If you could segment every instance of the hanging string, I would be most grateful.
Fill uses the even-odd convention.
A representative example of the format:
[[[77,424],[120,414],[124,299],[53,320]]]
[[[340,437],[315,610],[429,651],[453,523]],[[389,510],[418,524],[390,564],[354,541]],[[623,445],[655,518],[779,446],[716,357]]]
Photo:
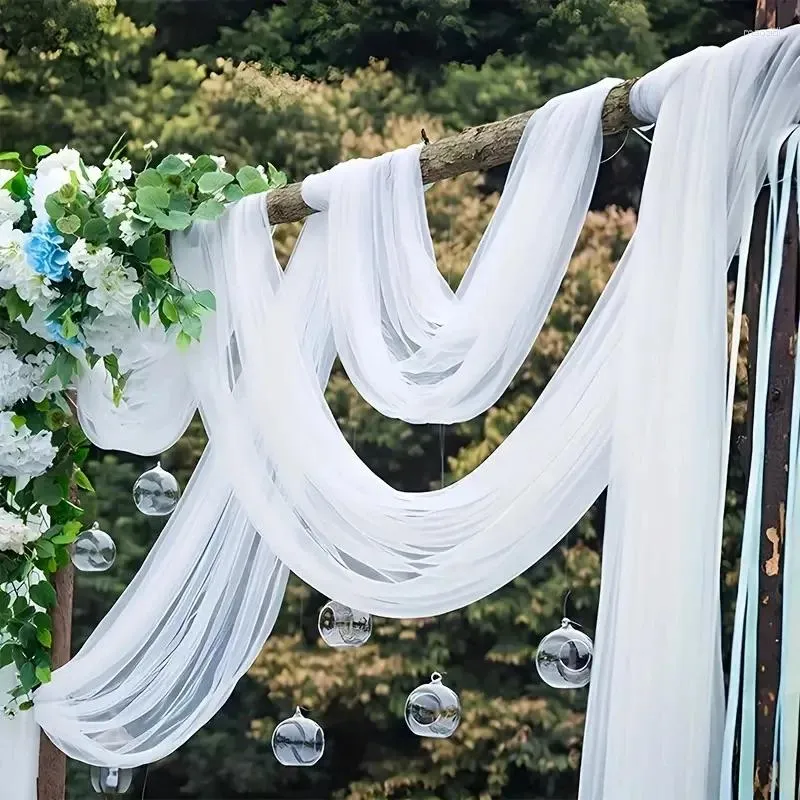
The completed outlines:
[[[599,163],[602,164],[606,163],[612,159],[621,152],[627,142],[630,132],[630,128],[626,133],[623,141],[619,148],[610,156],[600,161]]]
[[[149,770],[150,766],[148,763],[145,767],[144,777],[142,785],[141,800],[145,800],[145,796],[149,774]]]

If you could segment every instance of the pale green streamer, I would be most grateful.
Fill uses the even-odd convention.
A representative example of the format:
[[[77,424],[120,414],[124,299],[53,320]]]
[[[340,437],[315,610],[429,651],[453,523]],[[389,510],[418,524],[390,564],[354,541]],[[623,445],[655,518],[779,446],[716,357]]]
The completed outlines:
[[[793,621],[797,620],[800,609],[800,592],[797,584],[800,576],[800,556],[793,540],[797,525],[798,493],[800,489],[798,480],[800,424],[800,375],[796,351],[790,435],[789,467],[785,532],[782,556],[784,561],[781,660],[780,682],[776,715],[776,753],[780,771],[780,783],[783,796],[793,798],[797,796],[797,774],[796,759],[798,747],[798,729],[800,710],[800,638]],[[800,126],[794,130],[787,143],[786,170],[790,180],[793,167],[796,181],[800,185],[800,162],[797,157],[800,146]],[[791,194],[791,183],[782,183],[782,189],[787,205]],[[779,229],[776,234],[783,242],[784,230]],[[778,776],[773,774],[773,793]]]
[[[766,398],[768,385],[770,350],[782,261],[782,246],[788,213],[790,191],[781,192],[781,186],[791,179],[796,160],[798,139],[797,132],[791,136],[782,181],[778,180],[778,151],[784,136],[780,137],[770,154],[768,171],[771,188],[764,252],[764,271],[760,301],[756,374],[753,405],[752,449],[746,501],[739,582],[735,615],[729,694],[723,749],[720,799],[727,800],[733,796],[731,783],[734,745],[737,731],[736,720],[741,698],[738,799],[749,800],[752,796],[752,769],[755,753],[755,729],[759,536],[763,490],[763,466],[765,450]],[[744,227],[740,250],[739,285],[737,289],[737,306],[744,276],[742,266],[749,250],[750,228],[748,223]],[[788,744],[792,741],[792,730],[786,726],[786,736],[781,740]],[[779,720],[785,720],[779,695]],[[795,421],[793,417],[793,434],[796,441]],[[796,748],[796,714],[794,738]],[[794,410],[800,411],[799,402]],[[795,392],[800,391],[796,382]]]

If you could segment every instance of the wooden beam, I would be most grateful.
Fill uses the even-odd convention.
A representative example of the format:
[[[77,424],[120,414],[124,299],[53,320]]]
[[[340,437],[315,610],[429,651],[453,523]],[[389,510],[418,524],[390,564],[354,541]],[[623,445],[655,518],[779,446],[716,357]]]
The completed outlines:
[[[753,800],[777,800],[780,796],[780,768],[773,756],[776,731],[776,708],[779,683],[783,602],[783,550],[788,486],[789,444],[798,312],[800,308],[800,251],[798,244],[797,186],[793,183],[786,234],[783,243],[782,266],[772,338],[769,367],[766,421],[766,449],[763,467],[763,490],[759,553],[755,763],[753,767]],[[748,346],[748,429],[752,432],[755,379],[757,312],[762,285],[768,190],[763,190],[755,211],[751,249],[748,264],[747,300],[749,341]],[[756,29],[783,28],[800,22],[800,0],[756,0]]]
[[[53,625],[53,639],[51,653],[53,669],[65,665],[70,658],[74,585],[74,568],[71,563],[56,572],[54,578],[54,586],[57,597],[57,603],[52,613]],[[39,768],[37,784],[37,800],[65,800],[66,792],[66,756],[49,739],[42,731],[40,738]]]
[[[423,183],[431,183],[469,172],[483,170],[509,163],[512,159],[526,124],[533,111],[528,111],[504,120],[468,129],[460,133],[424,146],[420,158],[420,163]],[[637,79],[631,79],[613,88],[606,99],[602,115],[603,133],[609,135],[644,125],[631,112],[629,102],[630,91]],[[302,199],[300,182],[270,192],[267,197],[268,218],[273,225],[301,220],[314,212]]]

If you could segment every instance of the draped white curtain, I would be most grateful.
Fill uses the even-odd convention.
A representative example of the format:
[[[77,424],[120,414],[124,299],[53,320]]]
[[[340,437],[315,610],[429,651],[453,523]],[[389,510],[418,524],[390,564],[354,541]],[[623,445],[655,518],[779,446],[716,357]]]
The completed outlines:
[[[702,48],[649,74],[634,87],[632,110],[645,121],[658,119],[636,234],[580,336],[531,412],[484,464],[449,488],[425,493],[398,493],[370,472],[342,438],[322,394],[336,352],[360,392],[382,413],[411,421],[456,421],[480,413],[497,399],[531,347],[567,266],[594,186],[601,144],[601,107],[613,80],[556,99],[532,116],[512,167],[506,192],[457,293],[452,293],[437,273],[424,210],[416,149],[343,165],[303,186],[307,202],[325,210],[308,220],[285,274],[276,263],[262,197],[244,199],[215,224],[199,225],[172,242],[177,269],[193,286],[214,290],[219,305],[199,345],[183,356],[153,330],[129,342],[129,366],[135,368],[123,407],[114,408],[102,372],[89,370],[78,383],[81,422],[97,445],[153,454],[176,441],[197,404],[211,441],[180,504],[136,578],[78,655],[36,693],[35,718],[57,745],[73,757],[95,764],[127,767],[157,760],[180,746],[220,707],[269,635],[290,569],[330,597],[383,616],[408,617],[443,613],[486,596],[537,561],[572,527],[606,485],[610,485],[599,619],[580,787],[580,800],[710,800],[718,796],[723,704],[719,644],[718,570],[730,406],[726,399],[726,269],[748,226],[770,143],[800,112],[800,35],[791,31],[746,37],[722,49]]]

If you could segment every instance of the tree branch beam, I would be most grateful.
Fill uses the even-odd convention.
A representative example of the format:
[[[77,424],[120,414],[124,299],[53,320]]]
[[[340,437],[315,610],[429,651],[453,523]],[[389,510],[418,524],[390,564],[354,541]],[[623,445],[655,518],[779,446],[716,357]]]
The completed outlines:
[[[511,162],[532,110],[506,119],[472,128],[424,146],[419,157],[423,183],[432,183],[473,171],[482,171]],[[645,125],[632,114],[629,101],[630,91],[637,79],[631,79],[613,88],[606,99],[602,114],[602,128],[605,136]],[[272,225],[298,221],[315,212],[302,200],[301,183],[295,183],[270,192],[267,197],[268,216]]]

